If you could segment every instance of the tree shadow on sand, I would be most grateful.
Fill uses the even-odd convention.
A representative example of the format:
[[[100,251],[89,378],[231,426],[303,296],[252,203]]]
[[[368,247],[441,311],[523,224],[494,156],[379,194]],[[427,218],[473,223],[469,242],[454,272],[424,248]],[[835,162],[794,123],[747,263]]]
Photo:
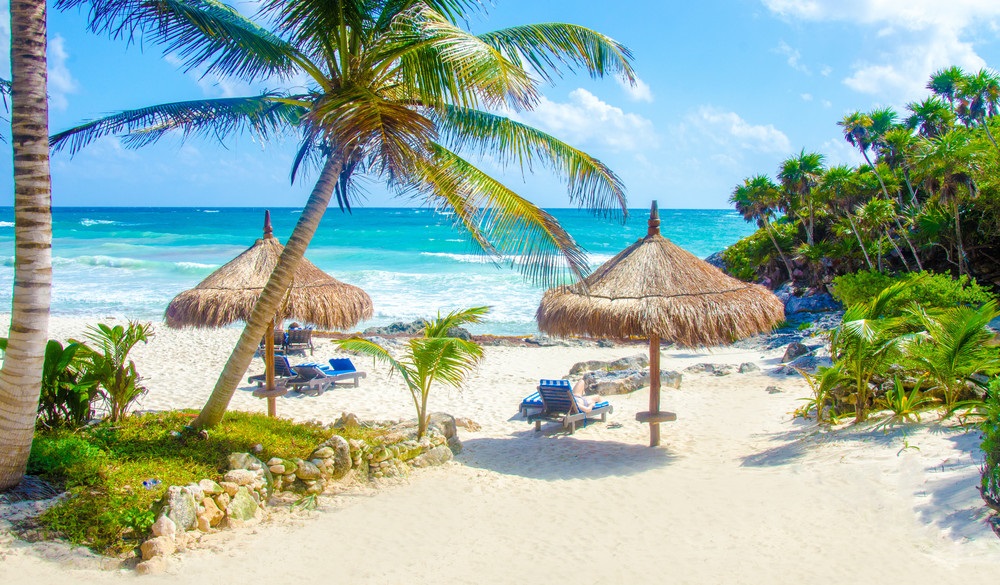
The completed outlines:
[[[918,502],[915,508],[921,520],[939,528],[956,542],[988,535],[991,530],[986,523],[990,512],[980,495],[982,455],[980,448],[981,439],[978,432],[968,432],[948,437],[959,453],[955,456],[925,467],[927,479],[922,488],[915,494]]]
[[[572,479],[596,479],[614,476],[623,477],[670,465],[677,457],[665,448],[651,448],[646,445],[603,439],[588,439],[562,433],[524,431],[512,433],[509,437],[486,437],[463,440],[464,449],[455,459],[468,467],[491,470],[499,473],[543,480]]]

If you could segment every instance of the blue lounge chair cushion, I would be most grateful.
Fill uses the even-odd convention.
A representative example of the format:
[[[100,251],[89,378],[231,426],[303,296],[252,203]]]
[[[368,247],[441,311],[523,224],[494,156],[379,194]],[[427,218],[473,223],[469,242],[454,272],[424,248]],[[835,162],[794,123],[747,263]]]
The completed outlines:
[[[333,358],[329,360],[329,364],[334,374],[340,374],[357,372],[356,368],[349,358]]]

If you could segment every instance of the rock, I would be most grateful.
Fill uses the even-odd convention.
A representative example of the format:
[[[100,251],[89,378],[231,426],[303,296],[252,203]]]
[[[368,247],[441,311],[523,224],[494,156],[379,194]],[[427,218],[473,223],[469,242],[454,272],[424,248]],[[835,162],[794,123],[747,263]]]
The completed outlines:
[[[184,488],[177,486],[169,486],[164,497],[165,501],[164,512],[175,524],[178,529],[183,530],[188,530],[196,527],[197,513],[197,504],[190,492]]]
[[[223,488],[216,482],[210,479],[201,479],[198,484],[204,493],[204,494],[213,496],[224,492]]]
[[[775,386],[769,386],[765,390],[770,394],[775,394],[780,393],[783,391]]]
[[[723,255],[724,251],[718,251],[705,258],[704,261],[709,264],[718,268],[724,272],[728,273],[726,264]]]
[[[343,412],[340,418],[334,423],[333,427],[336,429],[357,427],[362,425],[356,414]]]
[[[237,483],[224,481],[219,484],[224,489],[224,493],[229,495],[230,497],[234,497],[240,486]]]
[[[799,342],[793,342],[788,345],[782,358],[780,363],[789,363],[800,357],[810,353],[810,348]]]
[[[174,539],[176,535],[177,529],[176,523],[166,515],[162,515],[156,520],[151,527],[151,532],[154,537],[166,537]]]
[[[749,362],[745,362],[740,364],[738,370],[740,374],[747,373],[757,372],[761,370],[755,363]]]
[[[268,467],[272,474],[279,476],[286,474],[286,469],[284,465],[272,465]]]
[[[400,321],[383,327],[373,327],[363,330],[363,337],[373,336],[396,335],[414,336],[420,334],[426,326],[425,320],[418,320],[408,324]]]
[[[328,459],[334,457],[335,453],[334,449],[331,448],[326,441],[318,447],[313,452],[308,459]]]
[[[723,376],[730,375],[737,371],[737,366],[730,364],[714,364],[711,373],[716,376]]]
[[[246,487],[240,487],[236,494],[226,509],[226,515],[227,519],[246,522],[256,517],[258,505],[249,492]]]
[[[303,480],[305,494],[322,494],[325,490],[325,482],[321,479],[316,480]]]
[[[644,354],[635,354],[637,355],[627,357],[612,361],[605,361],[593,360],[584,362],[580,362],[571,367],[569,374],[574,375],[586,372],[602,370],[606,371],[629,370],[642,370],[648,366],[648,357]]]
[[[246,486],[252,484],[258,475],[252,471],[245,469],[234,469],[227,472],[224,477],[224,482],[229,482],[234,483],[238,486]]]
[[[462,417],[456,417],[455,422],[456,426],[459,427],[464,428],[472,432],[480,431],[483,428],[479,424],[468,418]]]
[[[268,467],[264,465],[262,461],[250,454],[246,453],[234,453],[229,456],[229,466],[231,470],[244,469],[257,472],[262,471],[269,495],[273,491],[273,476]]]
[[[832,362],[827,358],[820,358],[813,355],[804,355],[787,364],[787,368],[793,371],[801,370],[812,374],[816,372],[820,366],[831,366]]]
[[[821,293],[810,296],[798,297],[793,296],[786,301],[785,308],[786,314],[791,314],[803,312],[825,312],[841,310],[842,306],[827,293]]]
[[[295,474],[299,479],[306,480],[315,480],[321,478],[321,473],[318,467],[313,463],[299,459],[294,460],[297,466]]]
[[[795,296],[795,285],[791,282],[786,282],[783,284],[774,291],[775,296],[777,296],[783,303],[787,303],[791,298]]]
[[[705,363],[699,363],[687,367],[683,371],[690,373],[711,373],[715,370],[713,364]]]
[[[610,395],[615,394],[627,394],[639,388],[649,385],[649,370],[627,370],[607,371],[599,370],[585,373],[583,377],[586,394]]]
[[[329,450],[333,456],[327,459],[332,459],[333,466],[330,475],[332,479],[337,480],[342,479],[352,468],[351,450],[349,442],[339,435],[333,435],[323,443],[324,447],[320,450]]]
[[[447,337],[451,337],[461,339],[465,341],[471,341],[472,337],[471,333],[466,329],[462,327],[452,327],[447,330],[446,335]]]
[[[218,525],[226,514],[220,509],[215,501],[211,497],[207,497],[201,502],[204,509],[199,515],[199,523],[203,518],[209,526],[214,527]],[[198,529],[201,529],[200,524]],[[201,531],[206,532],[206,530]]]
[[[204,490],[197,483],[193,483],[188,485],[183,488],[189,492],[196,502],[201,501],[205,496]]]
[[[221,510],[225,510],[231,502],[232,497],[228,493],[224,492],[217,495],[213,498],[217,505]]]
[[[176,551],[176,546],[173,539],[165,536],[158,536],[141,543],[140,549],[143,561],[159,556],[166,556],[172,554]]]
[[[437,429],[447,440],[457,436],[457,427],[455,418],[450,415],[445,413],[438,412],[429,414],[428,428],[433,427]]]
[[[442,446],[438,446],[410,460],[410,464],[415,467],[425,467],[442,464],[453,459],[453,453],[448,447]]]
[[[199,514],[197,522],[197,529],[201,532],[207,533],[211,531],[211,527],[210,520],[205,516]]]
[[[157,556],[145,561],[138,563],[135,568],[136,573],[140,575],[155,575],[165,573],[168,567],[168,562],[166,556]]]

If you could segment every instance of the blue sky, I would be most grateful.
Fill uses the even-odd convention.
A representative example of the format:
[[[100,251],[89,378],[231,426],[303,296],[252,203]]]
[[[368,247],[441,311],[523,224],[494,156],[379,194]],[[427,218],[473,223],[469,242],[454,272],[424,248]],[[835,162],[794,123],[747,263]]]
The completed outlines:
[[[931,71],[954,64],[973,70],[986,66],[1000,67],[1000,2],[990,0],[724,0],[680,1],[498,0],[485,17],[469,23],[478,32],[520,23],[562,21],[595,28],[632,49],[640,84],[629,88],[615,81],[569,75],[547,90],[537,109],[520,117],[609,163],[626,183],[631,208],[647,207],[652,199],[669,208],[725,208],[732,188],[745,177],[762,171],[773,175],[780,161],[803,148],[825,152],[830,163],[857,163],[861,157],[844,141],[836,123],[849,111],[888,105],[902,112],[907,102],[926,96],[924,86]],[[313,183],[288,183],[294,140],[262,145],[247,137],[227,144],[171,139],[141,150],[124,150],[115,139],[102,140],[72,158],[61,152],[52,159],[54,205],[300,206]],[[86,33],[82,14],[50,13],[50,126],[53,133],[109,112],[170,101],[250,94],[261,88],[184,73],[155,46],[127,45]],[[570,206],[560,181],[542,171],[528,177],[517,171],[503,174],[505,183],[545,208]],[[9,21],[7,0],[1,1],[0,75],[9,78]],[[9,179],[0,186],[0,205],[12,205],[10,145],[1,145],[0,172]],[[366,206],[413,205],[412,201],[391,199],[378,185],[369,185]],[[253,3],[234,4],[248,14]]]

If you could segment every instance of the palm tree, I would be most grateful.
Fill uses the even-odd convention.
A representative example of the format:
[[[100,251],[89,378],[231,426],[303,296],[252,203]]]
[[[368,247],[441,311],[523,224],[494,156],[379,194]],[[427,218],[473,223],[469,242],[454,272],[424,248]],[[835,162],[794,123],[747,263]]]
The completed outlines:
[[[925,373],[934,383],[931,389],[937,389],[944,397],[945,417],[954,411],[957,400],[966,389],[966,384],[977,374],[992,376],[1000,371],[1000,356],[996,349],[997,343],[987,325],[1000,314],[995,301],[990,301],[978,308],[957,307],[938,314],[932,314],[919,309],[913,312],[925,328],[924,333],[916,337],[917,341],[908,347],[908,355],[914,365]]]
[[[824,155],[814,152],[806,153],[803,148],[799,154],[783,161],[780,165],[778,177],[784,187],[790,192],[797,196],[800,204],[805,206],[807,210],[806,227],[807,245],[814,245],[815,218],[815,195],[813,191],[823,171]]]
[[[955,119],[954,111],[947,104],[937,97],[931,96],[920,102],[912,102],[906,105],[911,114],[904,120],[907,127],[918,132],[921,136],[932,138],[940,135],[947,131],[954,125]]]
[[[448,336],[449,329],[470,323],[478,323],[488,311],[488,307],[475,307],[465,310],[455,311],[443,317],[439,316],[425,324],[423,337],[410,339],[401,357],[397,359],[385,348],[369,340],[354,338],[336,342],[342,349],[370,356],[376,360],[387,364],[401,375],[411,394],[417,415],[418,425],[417,439],[422,438],[426,432],[428,419],[427,414],[427,404],[432,384],[437,381],[459,388],[483,357],[482,348],[474,342]]]
[[[779,209],[780,201],[780,194],[779,187],[766,175],[759,174],[752,177],[745,179],[743,184],[736,187],[730,198],[730,203],[735,204],[736,209],[744,218],[748,222],[755,221],[760,228],[765,229],[786,268],[789,279],[792,279],[793,269],[791,264],[777,240],[770,220]]]
[[[958,87],[958,93],[959,105],[956,109],[958,116],[970,127],[978,123],[985,131],[988,138],[995,148],[1000,149],[989,128],[988,117],[995,116],[1000,109],[1000,77],[995,73],[985,69],[982,69],[975,74],[964,76]]]
[[[827,193],[827,201],[833,214],[843,216],[848,222],[862,252],[869,270],[875,270],[854,218],[853,210],[860,202],[858,196],[859,190],[855,188],[854,181],[856,174],[853,168],[846,165],[840,165],[829,168],[821,177],[819,187]]]
[[[46,5],[44,0],[12,0],[10,4],[11,23],[12,107],[12,128],[15,234],[15,257],[11,320],[4,362],[0,372],[0,491],[20,484],[25,471],[32,442],[42,380],[43,362],[47,343],[51,286],[51,187],[49,165],[46,54]]]
[[[954,221],[957,258],[956,265],[960,275],[968,273],[966,253],[964,247],[961,223],[961,207],[966,197],[973,198],[976,191],[973,176],[980,166],[984,153],[981,142],[977,143],[968,130],[956,129],[933,139],[921,140],[913,156],[914,166],[921,173],[924,183],[931,192],[936,194],[941,203],[949,207]]]
[[[933,73],[926,87],[934,93],[935,95],[946,99],[953,110],[955,109],[955,101],[958,95],[958,88],[965,76],[964,70],[956,66],[941,69]]]
[[[334,193],[341,209],[349,209],[356,196],[352,179],[361,173],[383,179],[398,193],[416,193],[433,205],[453,209],[455,220],[487,254],[500,258],[516,253],[528,259],[523,268],[533,279],[551,279],[562,263],[578,277],[586,269],[584,253],[553,218],[474,165],[462,153],[486,153],[503,163],[546,166],[566,177],[571,200],[607,212],[615,206],[625,209],[624,189],[619,179],[601,162],[545,133],[494,112],[531,108],[539,101],[539,83],[553,81],[565,69],[581,68],[596,77],[617,73],[634,83],[629,50],[606,36],[582,27],[565,24],[524,25],[474,36],[457,24],[481,4],[474,0],[351,0],[318,3],[310,0],[265,0],[256,20],[274,25],[271,32],[224,4],[197,0],[59,0],[59,8],[90,5],[90,28],[116,37],[140,34],[183,58],[185,67],[253,82],[303,76],[310,80],[306,91],[273,91],[250,97],[190,101],[149,107],[108,116],[52,137],[56,148],[67,146],[74,152],[102,135],[120,135],[132,147],[149,144],[169,132],[224,138],[247,130],[262,139],[293,129],[301,137],[291,177],[310,164],[319,169],[319,178],[233,352],[195,426],[218,424],[291,280],[292,275]]]

